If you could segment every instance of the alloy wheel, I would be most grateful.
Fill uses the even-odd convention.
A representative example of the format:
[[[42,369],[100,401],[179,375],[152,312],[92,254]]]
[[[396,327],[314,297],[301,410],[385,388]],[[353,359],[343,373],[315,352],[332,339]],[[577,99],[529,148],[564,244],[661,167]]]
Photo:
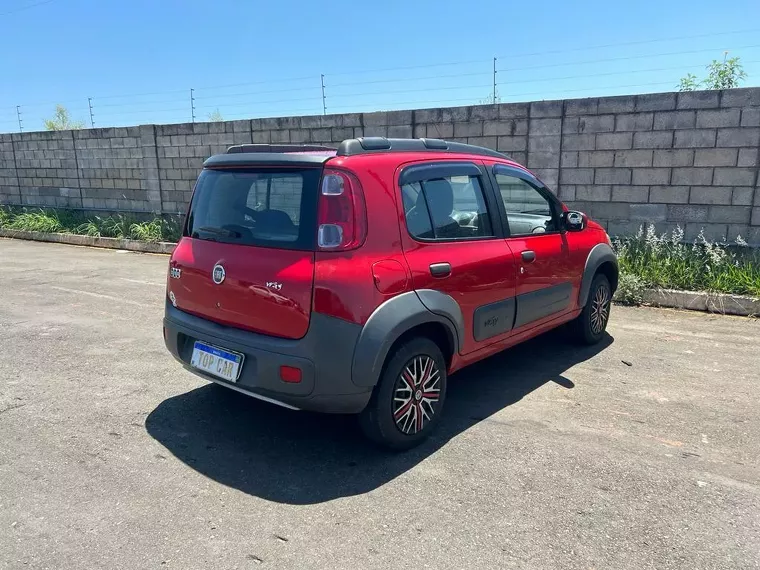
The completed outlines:
[[[435,413],[440,397],[441,376],[439,368],[431,357],[423,355],[412,358],[405,366],[397,379],[393,394],[393,415],[396,426],[404,434],[413,435],[423,430],[425,426],[432,418]]]
[[[597,335],[601,334],[605,327],[609,317],[610,305],[611,299],[609,289],[602,285],[597,288],[593,298],[590,317],[590,327],[593,334]]]

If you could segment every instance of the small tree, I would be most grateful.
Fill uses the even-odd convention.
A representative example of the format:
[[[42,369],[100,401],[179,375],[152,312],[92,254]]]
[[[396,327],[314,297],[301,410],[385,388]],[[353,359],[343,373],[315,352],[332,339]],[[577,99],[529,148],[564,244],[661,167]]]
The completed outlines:
[[[700,81],[698,80],[696,75],[690,73],[681,79],[678,86],[678,91],[694,91],[698,89],[700,85]]]
[[[81,129],[84,127],[84,123],[80,121],[73,121],[71,120],[67,109],[61,105],[56,105],[55,113],[52,119],[44,119],[45,130],[52,131],[72,130]]]
[[[739,87],[746,75],[739,57],[727,58],[728,52],[724,52],[724,57],[722,62],[718,60],[713,60],[706,68],[708,71],[708,76],[702,81],[698,80],[697,76],[690,73],[681,79],[678,86],[679,91],[693,91],[700,88],[709,89],[728,89]]]
[[[731,89],[739,86],[746,77],[745,73],[738,57],[727,59],[728,52],[725,52],[723,62],[719,62],[715,60],[707,66],[708,76],[703,83],[708,89]]]
[[[216,109],[216,110],[208,114],[208,120],[214,122],[219,122],[224,121],[224,119],[222,115],[218,109]]]

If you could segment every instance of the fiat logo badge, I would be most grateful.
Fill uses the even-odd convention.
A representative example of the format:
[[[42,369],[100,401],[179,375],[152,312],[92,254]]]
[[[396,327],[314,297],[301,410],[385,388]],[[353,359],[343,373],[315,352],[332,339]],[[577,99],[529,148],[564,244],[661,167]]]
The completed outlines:
[[[212,273],[212,279],[215,284],[219,285],[225,280],[226,274],[224,267],[220,263],[214,266]]]

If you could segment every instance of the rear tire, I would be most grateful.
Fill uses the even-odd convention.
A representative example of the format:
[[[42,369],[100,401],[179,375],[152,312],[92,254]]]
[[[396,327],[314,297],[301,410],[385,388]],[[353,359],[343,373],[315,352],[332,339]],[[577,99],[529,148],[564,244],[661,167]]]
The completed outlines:
[[[439,422],[446,394],[447,376],[445,359],[437,344],[425,337],[415,337],[404,343],[389,355],[381,377],[366,408],[360,415],[359,421],[365,436],[379,445],[394,450],[406,450],[418,445],[432,433]]]
[[[596,274],[592,282],[587,300],[582,312],[571,324],[572,335],[574,340],[583,344],[592,345],[598,343],[603,338],[610,315],[612,292],[609,282],[606,276],[602,274]]]

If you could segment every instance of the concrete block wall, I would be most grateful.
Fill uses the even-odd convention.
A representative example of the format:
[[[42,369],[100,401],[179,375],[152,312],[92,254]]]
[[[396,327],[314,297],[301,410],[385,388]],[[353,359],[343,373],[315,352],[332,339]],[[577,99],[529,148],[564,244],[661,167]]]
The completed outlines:
[[[655,94],[564,102],[558,191],[561,198],[572,206],[606,222],[610,234],[630,234],[646,223],[654,223],[660,232],[682,227],[688,240],[703,232],[713,240],[733,240],[739,235],[754,243],[760,243],[760,190],[758,186],[758,156],[760,144],[760,89]]]
[[[203,159],[236,143],[318,143],[335,146],[346,138],[365,136],[442,138],[497,149],[533,170],[571,207],[586,212],[605,225],[611,234],[628,234],[651,222],[662,232],[680,225],[691,239],[703,230],[711,239],[732,240],[738,235],[760,245],[760,190],[758,172],[760,149],[760,87],[730,90],[656,94],[444,108],[316,116],[268,118],[210,123],[159,125],[67,132],[0,135],[0,203],[110,210],[171,213],[184,212]]]
[[[12,148],[15,156],[16,175],[22,203],[35,203],[53,207],[60,207],[64,208],[81,206],[81,199],[76,156],[74,148],[74,138],[72,130],[59,132],[37,132],[11,135]]]
[[[143,150],[139,127],[94,129],[74,131],[74,145],[79,172],[79,183],[81,202],[78,206],[87,209],[99,209],[151,211],[153,207],[160,207],[158,200],[151,200],[148,194],[149,190],[143,187]]]
[[[4,204],[17,205],[21,203],[21,199],[15,161],[15,154],[13,149],[12,134],[0,134],[0,204]]]
[[[233,144],[251,143],[251,120],[210,123],[159,125],[155,126],[155,154],[158,164],[158,182],[160,189],[160,197],[163,213],[181,213],[185,211],[191,195],[194,183],[205,159],[214,154],[225,152],[228,147]]]

